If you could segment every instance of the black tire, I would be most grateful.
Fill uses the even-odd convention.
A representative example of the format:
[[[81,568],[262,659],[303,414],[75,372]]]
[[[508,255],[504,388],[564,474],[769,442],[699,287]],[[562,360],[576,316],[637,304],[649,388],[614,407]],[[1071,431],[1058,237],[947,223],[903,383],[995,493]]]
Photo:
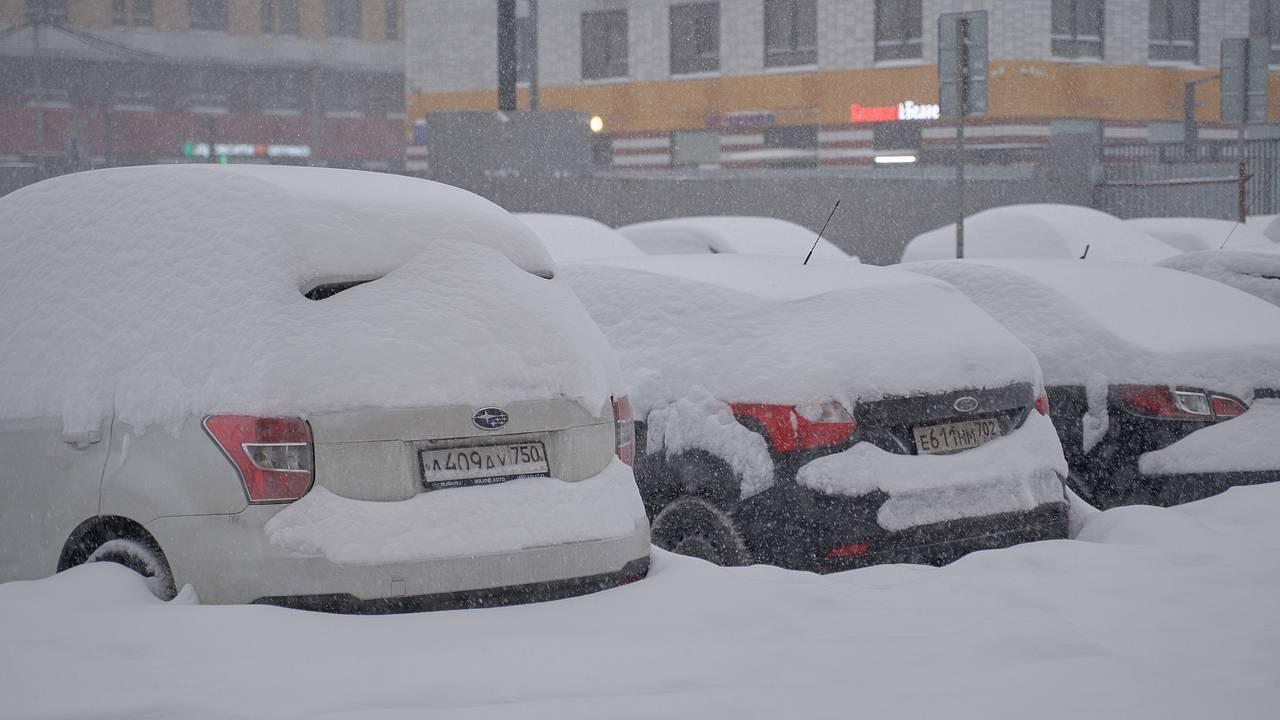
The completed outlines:
[[[141,576],[153,594],[162,600],[172,600],[177,594],[175,582],[170,568],[162,552],[151,543],[130,538],[115,538],[106,541],[89,554],[86,563],[99,562],[114,562],[129,568]]]
[[[651,533],[654,544],[668,551],[702,559],[720,566],[738,566],[751,564],[751,555],[729,515],[701,497],[684,496],[665,506],[653,521]]]

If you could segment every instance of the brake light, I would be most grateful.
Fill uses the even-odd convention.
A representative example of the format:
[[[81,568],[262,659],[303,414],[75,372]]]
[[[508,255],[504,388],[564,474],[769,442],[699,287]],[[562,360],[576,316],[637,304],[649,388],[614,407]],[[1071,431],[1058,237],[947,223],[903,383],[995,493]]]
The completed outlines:
[[[628,396],[624,395],[613,399],[613,407],[615,422],[615,444],[617,457],[628,465],[634,465],[636,439],[635,435],[633,411]]]
[[[735,415],[748,417],[758,422],[764,429],[770,445],[776,452],[783,453],[827,447],[847,442],[856,431],[856,421],[838,401],[794,406],[752,403],[735,403],[730,406]]]
[[[837,558],[855,556],[865,554],[869,549],[871,545],[864,543],[859,544],[853,544],[840,547],[832,550],[826,553],[826,557],[831,558]]]
[[[1050,409],[1048,396],[1043,394],[1037,396],[1035,400],[1035,409],[1042,415],[1048,416]]]
[[[309,426],[300,418],[219,415],[207,417],[204,422],[206,430],[239,472],[249,502],[285,502],[299,499],[309,490],[313,482],[313,448]]]
[[[1192,390],[1172,389],[1167,386],[1118,386],[1115,393],[1132,409],[1143,414],[1161,417],[1211,421],[1215,419],[1234,417],[1244,413],[1248,409],[1241,403],[1228,397]]]

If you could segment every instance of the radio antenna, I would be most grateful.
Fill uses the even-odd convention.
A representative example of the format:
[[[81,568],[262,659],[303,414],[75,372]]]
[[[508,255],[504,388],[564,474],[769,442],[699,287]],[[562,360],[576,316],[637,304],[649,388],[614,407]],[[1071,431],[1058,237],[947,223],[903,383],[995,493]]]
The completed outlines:
[[[806,267],[813,254],[819,241],[820,241],[825,230],[838,208],[840,201],[837,200],[832,210],[814,242],[802,265]]]

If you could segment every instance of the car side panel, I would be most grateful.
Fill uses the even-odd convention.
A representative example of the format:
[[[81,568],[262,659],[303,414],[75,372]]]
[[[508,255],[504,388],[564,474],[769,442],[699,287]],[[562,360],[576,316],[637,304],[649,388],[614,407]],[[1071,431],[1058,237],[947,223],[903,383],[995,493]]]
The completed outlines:
[[[98,512],[103,469],[107,459],[111,421],[104,419],[96,434],[86,433],[64,439],[63,421],[57,417],[27,420],[0,420],[0,581],[31,579],[52,575],[57,569],[58,560],[65,541],[80,523]],[[75,446],[78,439],[84,447]]]

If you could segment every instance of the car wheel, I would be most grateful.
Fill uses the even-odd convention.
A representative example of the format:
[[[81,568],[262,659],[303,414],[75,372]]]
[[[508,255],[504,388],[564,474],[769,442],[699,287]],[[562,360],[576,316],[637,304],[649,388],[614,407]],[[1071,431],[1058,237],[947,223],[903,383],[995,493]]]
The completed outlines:
[[[105,542],[91,553],[85,562],[113,562],[125,566],[142,576],[148,588],[161,600],[172,600],[176,595],[175,582],[168,564],[161,552],[149,543],[127,538],[115,538]]]
[[[750,554],[731,518],[724,512],[703,498],[684,496],[667,505],[654,519],[651,532],[654,543],[664,549],[680,554],[698,558],[721,566],[737,566],[749,564],[751,560]]]

